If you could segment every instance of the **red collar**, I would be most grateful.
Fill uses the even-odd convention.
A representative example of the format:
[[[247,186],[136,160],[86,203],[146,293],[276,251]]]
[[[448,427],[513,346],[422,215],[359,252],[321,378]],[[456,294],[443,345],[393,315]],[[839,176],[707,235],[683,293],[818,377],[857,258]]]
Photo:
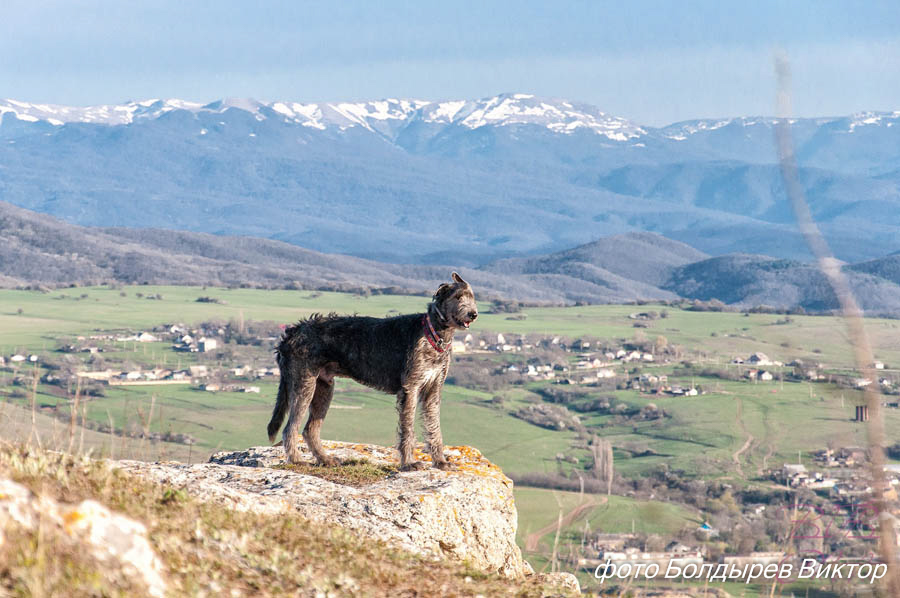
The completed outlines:
[[[433,326],[427,313],[423,315],[422,324],[425,337],[434,349],[439,353],[443,353],[445,341],[438,335]]]

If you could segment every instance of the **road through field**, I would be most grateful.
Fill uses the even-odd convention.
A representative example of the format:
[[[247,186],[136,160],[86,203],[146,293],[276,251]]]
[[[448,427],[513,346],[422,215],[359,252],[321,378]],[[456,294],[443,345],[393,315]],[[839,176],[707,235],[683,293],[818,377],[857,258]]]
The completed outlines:
[[[529,552],[536,551],[540,540],[543,536],[556,531],[557,527],[561,528],[570,524],[589,509],[603,504],[607,501],[607,497],[590,497],[583,503],[577,506],[560,520],[550,524],[526,536],[525,541],[525,550]]]
[[[743,403],[740,397],[736,397],[737,403],[737,409],[736,422],[742,430],[747,436],[745,443],[736,451],[732,454],[732,459],[736,466],[739,476],[743,477],[744,475],[741,465],[740,456],[750,448],[754,440],[754,436],[748,432],[743,421]]]

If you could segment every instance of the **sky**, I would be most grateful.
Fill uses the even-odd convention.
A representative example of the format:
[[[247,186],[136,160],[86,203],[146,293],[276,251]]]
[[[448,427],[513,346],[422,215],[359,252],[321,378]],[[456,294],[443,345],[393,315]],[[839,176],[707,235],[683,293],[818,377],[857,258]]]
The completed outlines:
[[[197,0],[4,0],[0,5],[0,97],[33,102],[85,105],[155,98],[177,98],[205,102],[229,96],[307,102],[393,98],[474,99],[512,91],[589,102],[605,112],[654,127],[692,118],[774,114],[774,52],[786,53],[793,71],[793,109],[797,116],[841,115],[864,110],[900,110],[900,1],[706,1],[480,2],[337,2]]]

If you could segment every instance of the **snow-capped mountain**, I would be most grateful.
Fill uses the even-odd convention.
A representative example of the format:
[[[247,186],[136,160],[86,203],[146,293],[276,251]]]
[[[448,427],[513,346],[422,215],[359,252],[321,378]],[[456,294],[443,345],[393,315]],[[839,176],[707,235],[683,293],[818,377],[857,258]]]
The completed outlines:
[[[0,100],[0,115],[8,113],[20,120],[32,122],[43,121],[58,126],[68,123],[84,123],[114,125],[126,125],[142,120],[155,119],[171,111],[182,110],[197,114],[218,114],[232,108],[248,112],[260,120],[274,118],[316,129],[360,127],[383,133],[385,122],[396,121],[407,123],[418,121],[431,124],[456,125],[471,129],[490,125],[501,126],[524,124],[541,126],[557,133],[571,133],[577,130],[587,130],[612,139],[623,141],[647,134],[645,130],[625,119],[608,115],[591,105],[538,97],[528,94],[503,94],[494,97],[471,101],[467,100],[434,102],[421,100],[392,99],[364,102],[308,103],[282,101],[262,102],[250,99],[226,99],[204,104],[175,99],[153,99],[114,105],[79,107],[27,103],[15,100]]]
[[[737,250],[786,257],[804,257],[805,250],[782,190],[773,141],[775,118],[745,117],[693,120],[658,128],[643,126],[584,103],[512,93],[475,100],[433,101],[406,99],[318,103],[224,99],[209,103],[157,99],[87,107],[70,107],[0,99],[0,199],[84,225],[142,226],[273,237],[317,250],[408,262],[441,260],[483,262],[515,253],[560,250],[607,235],[642,230],[656,231],[712,254]],[[900,250],[900,111],[791,121],[803,181],[812,209],[840,257],[855,261]]]

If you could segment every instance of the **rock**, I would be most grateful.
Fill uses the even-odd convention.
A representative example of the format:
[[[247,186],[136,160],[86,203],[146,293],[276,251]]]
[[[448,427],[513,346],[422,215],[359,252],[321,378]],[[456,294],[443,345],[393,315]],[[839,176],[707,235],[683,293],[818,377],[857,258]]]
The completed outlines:
[[[61,504],[45,496],[36,497],[25,487],[8,479],[0,478],[0,530],[9,530],[13,525],[32,532],[40,525],[42,534],[46,534],[48,527],[53,526],[59,533],[55,536],[66,542],[72,542],[78,550],[85,550],[94,558],[108,568],[107,574],[111,576],[123,576],[146,588],[146,595],[161,598],[166,595],[167,586],[162,574],[163,567],[148,541],[146,527],[141,523],[111,511],[96,501],[86,500],[76,505]],[[0,545],[6,538],[0,534]]]
[[[119,461],[114,466],[183,489],[202,500],[224,504],[236,509],[269,514],[296,513],[307,519],[343,526],[365,536],[387,541],[399,548],[420,554],[464,561],[477,568],[511,577],[521,578],[530,571],[515,543],[517,516],[510,479],[476,449],[464,447],[446,447],[447,459],[459,468],[449,473],[435,469],[392,473],[387,478],[357,487],[329,481],[316,476],[278,468],[285,464],[283,448],[277,447],[255,447],[246,451],[214,454],[206,464],[154,463]],[[325,442],[326,450],[343,462],[366,461],[370,464],[397,467],[396,450],[373,445]],[[303,459],[312,465],[313,457],[303,445]],[[417,454],[419,460],[430,460],[427,455]]]
[[[566,572],[557,572],[553,573],[540,573],[535,575],[535,581],[545,586],[558,589],[567,595],[573,594],[577,595],[581,594],[580,584],[577,578],[574,574]]]

